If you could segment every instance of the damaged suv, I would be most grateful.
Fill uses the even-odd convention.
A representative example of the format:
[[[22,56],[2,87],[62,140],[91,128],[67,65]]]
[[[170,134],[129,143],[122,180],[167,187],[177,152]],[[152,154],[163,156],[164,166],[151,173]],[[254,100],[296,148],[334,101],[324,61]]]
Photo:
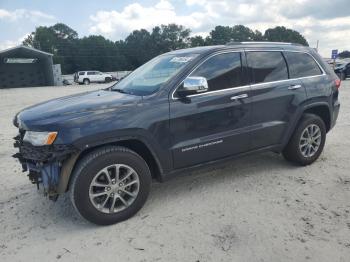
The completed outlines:
[[[194,168],[206,166],[249,153],[268,150],[280,153],[288,160],[300,165],[309,165],[318,158],[324,147],[326,135],[336,123],[339,110],[338,90],[341,82],[315,51],[307,47],[292,44],[252,42],[178,50],[158,56],[137,69],[120,82],[106,89],[78,94],[48,101],[25,109],[15,116],[14,124],[20,130],[14,145],[20,150],[15,156],[21,163],[24,171],[28,171],[29,179],[36,185],[42,184],[45,194],[55,201],[59,195],[69,191],[72,202],[78,213],[91,222],[103,225],[112,224],[130,218],[144,205],[150,190],[152,179],[162,181],[177,174],[184,173]]]

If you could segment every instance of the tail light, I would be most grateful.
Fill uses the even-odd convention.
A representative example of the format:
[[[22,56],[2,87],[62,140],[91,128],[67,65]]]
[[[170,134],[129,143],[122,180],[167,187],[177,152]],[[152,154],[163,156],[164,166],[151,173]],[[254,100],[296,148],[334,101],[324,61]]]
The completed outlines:
[[[340,79],[336,79],[335,81],[335,85],[337,89],[339,89],[341,85],[341,80]]]

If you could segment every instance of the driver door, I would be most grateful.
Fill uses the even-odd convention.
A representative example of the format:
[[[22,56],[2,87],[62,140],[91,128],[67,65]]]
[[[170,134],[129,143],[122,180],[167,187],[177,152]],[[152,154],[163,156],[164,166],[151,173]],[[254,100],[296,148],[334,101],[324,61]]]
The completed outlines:
[[[209,89],[207,92],[191,95],[184,98],[178,97],[176,91],[173,98],[170,102],[170,129],[172,136],[172,144],[171,149],[173,158],[174,168],[180,168],[215,160],[250,150],[250,132],[249,128],[250,124],[251,109],[250,100],[250,87],[247,83],[245,68],[242,62],[243,53],[239,52],[228,52],[216,54],[210,57],[197,67],[190,75],[192,77],[203,77],[207,79]]]

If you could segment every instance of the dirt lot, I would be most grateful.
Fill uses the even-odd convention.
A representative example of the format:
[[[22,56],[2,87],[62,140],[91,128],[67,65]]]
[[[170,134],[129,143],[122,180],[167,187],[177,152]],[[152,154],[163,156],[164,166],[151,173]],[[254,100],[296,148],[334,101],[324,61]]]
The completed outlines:
[[[25,107],[44,100],[65,95],[104,87],[104,85],[52,87],[0,90],[0,261],[75,261],[79,259],[87,261],[276,261],[349,261],[350,255],[350,81],[345,81],[341,88],[341,110],[337,125],[328,135],[324,152],[316,163],[307,167],[295,167],[284,161],[282,157],[273,153],[266,153],[234,160],[224,168],[178,177],[166,183],[153,185],[149,200],[141,211],[133,218],[125,222],[107,227],[98,227],[84,221],[76,215],[67,197],[62,197],[55,203],[49,201],[37,193],[35,186],[31,185],[19,165],[11,156],[15,151],[12,145],[12,138],[17,133],[11,122],[15,113]]]

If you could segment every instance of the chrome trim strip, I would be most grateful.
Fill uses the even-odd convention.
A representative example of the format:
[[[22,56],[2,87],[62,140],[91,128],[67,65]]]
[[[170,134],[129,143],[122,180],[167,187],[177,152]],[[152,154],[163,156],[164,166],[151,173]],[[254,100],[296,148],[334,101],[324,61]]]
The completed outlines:
[[[239,89],[248,88],[251,86],[249,85],[244,85],[246,86],[241,86],[235,87],[224,89],[212,91],[207,92],[203,93],[196,94],[187,96],[188,97],[193,97],[209,94],[213,94],[221,92],[230,91],[234,89]],[[178,98],[174,98],[174,100],[178,100]]]
[[[260,49],[254,49],[244,48],[244,52],[243,50],[229,50],[216,53],[213,54],[208,57],[194,68],[185,78],[186,78],[190,75],[200,66],[209,59],[213,57],[214,56],[225,53],[235,53],[239,52],[239,53],[252,51],[253,52],[287,52],[304,53],[312,57],[312,58],[317,64],[321,70],[323,74],[318,75],[302,77],[298,78],[293,78],[282,80],[267,82],[260,83],[242,86],[235,87],[219,90],[211,91],[203,93],[186,96],[189,97],[193,97],[216,93],[221,92],[230,91],[234,89],[238,89],[250,87],[261,86],[276,83],[285,82],[293,80],[297,80],[304,79],[326,76],[325,70],[323,68],[314,57],[314,56],[305,51],[289,50],[282,50],[276,49],[272,50]],[[179,87],[183,82],[185,80],[182,80],[177,86],[172,93],[171,99],[175,101],[180,99],[175,97],[174,98],[174,94]]]
[[[287,42],[279,42],[263,41],[242,41],[244,42],[240,42],[238,43],[245,44],[253,44],[251,45],[258,44],[274,45],[293,45],[293,43]]]

